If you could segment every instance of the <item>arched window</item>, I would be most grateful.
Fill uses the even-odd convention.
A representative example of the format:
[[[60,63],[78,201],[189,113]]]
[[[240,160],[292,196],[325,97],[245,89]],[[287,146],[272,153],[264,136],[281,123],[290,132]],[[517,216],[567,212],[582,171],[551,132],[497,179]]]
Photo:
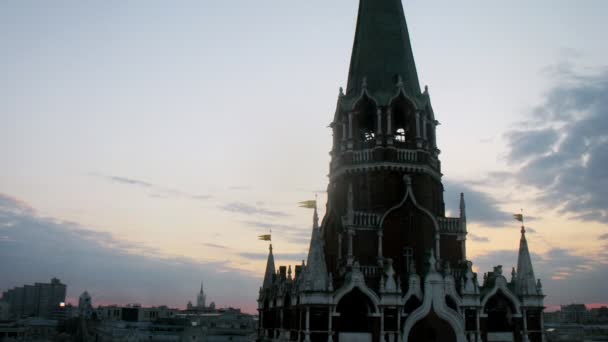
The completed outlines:
[[[359,148],[367,148],[371,147],[375,144],[377,119],[376,118],[376,107],[372,100],[366,97],[364,97],[357,105],[355,122],[354,123],[353,132],[354,138]]]
[[[391,106],[392,110],[393,132],[395,143],[404,147],[411,148],[415,147],[416,127],[415,111],[411,102],[401,95],[400,97],[395,100]]]

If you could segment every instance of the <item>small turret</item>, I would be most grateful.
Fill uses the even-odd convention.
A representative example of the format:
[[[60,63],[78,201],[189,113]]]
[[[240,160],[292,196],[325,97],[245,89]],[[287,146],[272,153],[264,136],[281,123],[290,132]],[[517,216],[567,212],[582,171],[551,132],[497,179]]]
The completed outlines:
[[[263,289],[267,289],[271,287],[274,282],[275,276],[275,268],[274,259],[272,251],[272,244],[270,244],[269,247],[269,253],[267,261],[266,269],[263,284]]]
[[[316,205],[315,205],[313,217],[313,225],[309,250],[307,262],[305,270],[305,285],[304,289],[308,291],[326,291],[328,287],[328,273],[324,253],[323,240],[320,233],[320,229],[318,223],[318,215]]]
[[[520,243],[517,266],[517,272],[516,293],[520,295],[535,295],[539,294],[537,286],[536,278],[534,274],[526,237],[526,231],[522,221]]]

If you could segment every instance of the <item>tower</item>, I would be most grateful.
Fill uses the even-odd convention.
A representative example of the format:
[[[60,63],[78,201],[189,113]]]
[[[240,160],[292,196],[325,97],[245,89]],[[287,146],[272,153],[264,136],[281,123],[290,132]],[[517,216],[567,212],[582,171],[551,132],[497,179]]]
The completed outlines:
[[[314,211],[310,248],[307,263],[296,269],[296,277],[286,276],[284,265],[274,274],[274,257],[270,249],[266,273],[258,302],[260,314],[259,340],[288,341],[489,341],[505,338],[515,341],[543,341],[542,320],[543,298],[539,282],[535,281],[523,226],[518,269],[509,283],[502,273],[501,265],[485,276],[481,287],[466,254],[467,219],[464,193],[460,198],[460,216],[445,217],[441,165],[436,137],[437,122],[427,86],[421,90],[401,0],[360,0],[358,16],[346,91],[340,90],[331,126],[333,135],[326,212],[320,226]]]
[[[91,295],[87,292],[89,291],[84,291],[80,296],[78,306],[79,316],[83,316],[86,319],[90,319],[94,310],[93,309],[92,300]]]
[[[201,283],[201,287],[198,295],[197,296],[197,309],[199,309],[201,310],[206,308],[206,296],[204,292],[203,283],[202,281]]]

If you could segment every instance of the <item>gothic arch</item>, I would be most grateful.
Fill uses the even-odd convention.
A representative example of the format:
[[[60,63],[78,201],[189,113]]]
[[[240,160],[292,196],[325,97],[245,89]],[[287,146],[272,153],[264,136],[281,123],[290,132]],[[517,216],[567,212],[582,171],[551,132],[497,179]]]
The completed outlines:
[[[409,273],[411,261],[414,261],[419,271],[423,270],[424,263],[428,250],[433,249],[438,255],[438,242],[437,235],[439,231],[438,222],[433,214],[417,202],[412,187],[410,176],[404,176],[405,189],[405,194],[400,203],[386,211],[380,220],[379,226],[383,233],[383,252],[384,256],[392,258],[395,262],[395,269],[400,273],[405,272]],[[406,218],[398,215],[403,210],[412,214]],[[413,259],[408,259],[406,253],[410,253]],[[405,251],[407,247],[411,252]],[[412,210],[407,210],[408,205]],[[404,223],[401,221],[410,219]],[[405,245],[407,241],[410,245]]]
[[[380,108],[374,99],[365,95],[360,98],[354,105],[354,114],[352,124],[352,136],[353,140],[358,147],[368,148],[376,145],[377,120],[377,110]]]
[[[371,316],[374,316],[377,311],[377,307],[368,294],[363,293],[359,287],[356,287],[342,296],[336,304],[335,309],[339,314],[337,329],[340,332],[372,332],[373,326]]]
[[[400,87],[394,96],[388,101],[389,107],[391,107],[392,108],[395,103],[401,98],[402,98],[410,103],[412,107],[416,110],[418,109],[416,102],[413,98],[408,95],[402,87]]]
[[[416,137],[420,136],[421,132],[419,131],[420,127],[417,123],[416,117],[417,107],[414,101],[408,97],[405,93],[400,93],[390,101],[391,119],[392,134],[398,146],[414,149],[416,148]]]
[[[336,292],[333,298],[333,303],[337,304],[333,309],[336,310],[339,303],[346,295],[350,293],[354,290],[357,289],[369,299],[373,305],[373,309],[374,313],[378,313],[378,307],[380,300],[375,293],[366,286],[358,283],[359,282],[349,282],[339,289]]]
[[[517,297],[509,290],[506,284],[506,280],[501,276],[496,278],[494,287],[485,295],[481,302],[481,307],[485,308],[489,299],[496,295],[498,293],[502,293],[512,304],[514,308],[514,317],[521,317],[521,310],[520,312],[521,303]]]
[[[458,313],[447,306],[445,299],[445,284],[443,278],[432,265],[429,272],[426,276],[424,287],[424,299],[422,305],[407,317],[403,330],[404,342],[408,342],[409,335],[415,325],[430,315],[435,315],[442,320],[446,321],[452,329],[456,337],[455,341],[460,342],[466,342],[464,331],[464,322],[462,318]],[[432,255],[431,260],[431,264],[436,261]]]

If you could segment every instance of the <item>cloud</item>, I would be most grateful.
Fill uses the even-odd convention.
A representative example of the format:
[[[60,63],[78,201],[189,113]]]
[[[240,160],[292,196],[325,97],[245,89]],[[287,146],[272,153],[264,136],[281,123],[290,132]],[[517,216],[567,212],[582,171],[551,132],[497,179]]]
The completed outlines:
[[[193,194],[179,190],[151,183],[141,180],[118,176],[111,176],[94,173],[91,174],[95,176],[110,182],[117,183],[117,184],[133,186],[145,189],[151,192],[148,197],[157,198],[163,198],[174,197],[195,200],[207,200],[213,197],[211,195]]]
[[[467,223],[477,223],[489,227],[503,227],[512,222],[512,214],[502,211],[499,207],[500,202],[488,194],[474,189],[469,185],[465,183],[459,183],[449,180],[443,182],[445,189],[445,200],[447,209],[454,213],[459,213],[459,203],[460,193],[464,193],[466,205]]]
[[[232,202],[220,206],[220,209],[230,212],[235,213],[247,215],[258,215],[274,217],[286,217],[290,215],[284,212],[267,209],[260,206],[255,206],[240,202]]]
[[[245,191],[253,189],[251,186],[235,185],[237,186],[230,186],[228,189],[228,190],[233,191]]]
[[[235,268],[228,262],[208,262],[195,260],[184,256],[163,256],[157,249],[115,239],[110,233],[94,231],[73,223],[42,217],[22,202],[0,193],[0,271],[0,290],[29,283],[47,281],[53,277],[58,277],[68,285],[68,297],[74,299],[85,289],[92,293],[95,303],[115,303],[120,304],[138,302],[147,305],[166,305],[182,307],[195,296],[201,280],[205,281],[209,296],[220,306],[240,306],[252,313],[255,309],[256,291],[243,291],[243,288],[256,289],[260,284],[262,275],[245,273]]]
[[[527,226],[525,227],[526,233],[532,234],[536,234],[537,233],[536,229],[535,229],[531,227]]]
[[[203,245],[211,248],[220,249],[228,249],[230,248],[224,245],[217,244],[211,243],[203,243]]]
[[[306,259],[307,253],[303,252],[297,253],[279,253],[274,250],[274,256],[276,260],[294,261],[299,264],[301,261]],[[238,255],[246,259],[261,260],[267,260],[268,256],[268,253],[251,253],[245,252]]]
[[[603,234],[598,237],[599,240],[608,240],[608,233],[604,234]]]
[[[476,235],[471,233],[468,233],[467,236],[467,238],[473,241],[478,242],[485,243],[490,241],[489,238],[481,236]]]
[[[603,263],[589,256],[582,256],[571,250],[560,248],[553,248],[543,254],[532,254],[531,257],[536,277],[541,279],[543,286],[543,290],[547,296],[545,303],[551,305],[575,302],[605,302],[605,279],[608,279],[608,264]],[[494,265],[503,265],[505,270],[505,276],[509,279],[510,272],[506,271],[517,264],[517,250],[497,250],[475,257],[475,264],[481,273],[491,271]]]
[[[539,201],[550,207],[579,220],[608,223],[608,167],[608,99],[608,68],[597,70],[592,74],[583,74],[569,67],[561,67],[553,71],[559,82],[548,92],[542,105],[532,111],[526,120],[518,126],[525,127],[535,127],[530,129],[520,129],[508,132],[506,136],[510,150],[508,161],[520,167],[514,175],[517,181],[523,185],[532,186],[540,191]]]
[[[521,161],[527,158],[544,154],[551,150],[559,138],[559,134],[554,129],[549,128],[545,129],[520,131],[512,131],[509,133],[510,147],[509,159],[512,161]]]

